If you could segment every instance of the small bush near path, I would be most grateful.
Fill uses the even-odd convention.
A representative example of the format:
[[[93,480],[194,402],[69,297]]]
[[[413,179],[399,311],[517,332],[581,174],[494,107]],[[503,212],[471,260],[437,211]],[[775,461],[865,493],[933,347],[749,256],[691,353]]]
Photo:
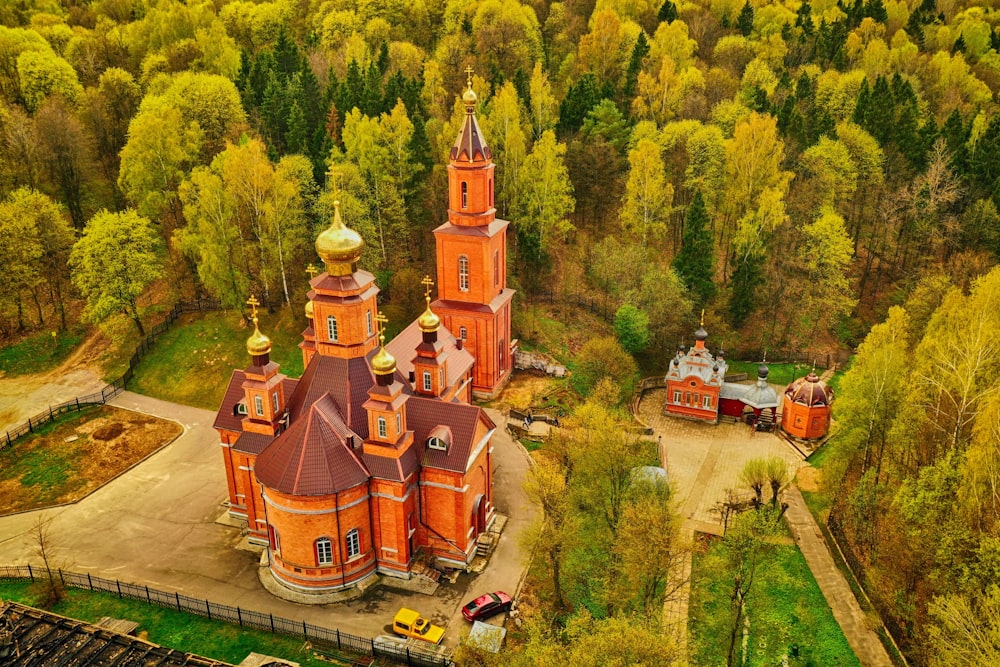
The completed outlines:
[[[860,666],[798,548],[793,544],[778,544],[758,570],[748,602],[749,644],[748,667],[766,667],[780,664],[787,655],[790,667],[813,665],[849,667]],[[733,587],[732,574],[725,569],[720,540],[716,539],[695,553],[692,564],[689,627],[690,634],[689,653],[691,664],[710,666],[725,665],[731,619],[730,595]]]
[[[92,623],[99,621],[102,617],[125,618],[139,623],[138,632],[147,640],[166,647],[236,664],[240,663],[251,651],[295,661],[306,667],[329,667],[328,663],[313,658],[311,652],[304,650],[304,640],[272,634],[169,609],[148,605],[135,600],[123,599],[104,593],[70,589],[66,598],[48,611]],[[0,598],[38,607],[40,601],[33,592],[29,582],[11,581],[0,581]]]
[[[51,331],[40,332],[12,344],[0,347],[0,373],[7,377],[41,373],[51,370],[67,359],[82,341],[86,333],[86,329],[80,325],[65,331],[59,331],[54,338]]]
[[[109,406],[83,408],[82,412],[71,412],[59,417],[0,451],[0,515],[79,500],[180,434],[182,428],[177,423]],[[101,439],[94,437],[95,431],[107,436],[116,431],[115,435]]]
[[[135,392],[178,403],[213,410],[218,408],[233,370],[246,368],[252,362],[246,350],[246,341],[253,329],[241,325],[240,315],[232,310],[187,314],[174,322],[170,329],[161,335],[135,369],[135,375],[128,388]],[[260,328],[272,341],[271,359],[281,366],[280,372],[292,378],[299,377],[303,370],[301,350],[298,346],[306,321],[299,308],[293,314],[288,307],[271,314],[260,311]]]

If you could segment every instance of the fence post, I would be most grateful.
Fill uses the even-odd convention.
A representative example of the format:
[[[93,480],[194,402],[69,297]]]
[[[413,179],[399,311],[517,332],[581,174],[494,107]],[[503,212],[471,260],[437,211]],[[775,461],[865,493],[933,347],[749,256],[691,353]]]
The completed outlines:
[[[9,431],[4,432],[6,433],[7,445],[9,446],[11,445],[11,441]]]
[[[120,583],[120,581],[116,579],[116,584],[118,592],[120,599],[123,597],[122,594]]]
[[[149,588],[147,584],[145,587],[147,600],[147,604],[152,604],[151,602]]]
[[[30,576],[32,582],[36,581],[35,580],[35,579],[31,565],[30,566],[30,562],[27,567],[28,567],[29,576]]]
[[[206,606],[207,616],[210,621],[212,618],[210,607],[210,603],[206,598]]]
[[[339,628],[336,630],[337,634],[337,640],[338,650],[342,649],[341,648],[341,640]]]
[[[50,420],[54,420],[54,416],[53,412],[52,407],[53,406],[49,405],[49,410]]]
[[[88,571],[87,575],[88,581],[88,585],[91,591],[94,591],[91,576],[91,575]]]
[[[28,421],[29,432],[33,432],[33,429],[31,417],[30,418],[29,416]]]
[[[276,632],[275,631],[274,618],[272,613],[269,613],[271,629],[272,633]]]
[[[304,639],[308,639],[307,626],[306,621],[304,620],[302,621],[303,633]]]
[[[375,656],[375,649],[374,638],[370,638],[371,650],[372,657],[373,656]]]
[[[79,411],[80,409],[80,405],[79,398],[78,396],[75,400],[76,404],[76,410]]]
[[[65,582],[61,568],[59,568],[58,571],[60,579],[61,584],[65,587]]]
[[[406,651],[407,661],[407,665],[412,665],[411,657],[410,652],[410,650],[407,646]]]
[[[241,627],[243,626],[242,620],[241,611],[239,607],[237,607],[236,611],[237,609],[238,622]]]
[[[179,611],[181,611],[181,606],[179,598],[179,593],[175,592],[175,598],[178,612]]]

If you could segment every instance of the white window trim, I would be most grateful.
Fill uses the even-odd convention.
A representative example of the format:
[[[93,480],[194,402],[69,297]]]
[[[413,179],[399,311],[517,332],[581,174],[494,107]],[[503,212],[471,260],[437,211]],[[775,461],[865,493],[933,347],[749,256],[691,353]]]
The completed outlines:
[[[459,286],[460,291],[467,292],[470,290],[469,272],[469,258],[465,255],[460,255],[458,258]]]
[[[264,405],[262,397],[259,395],[254,395],[254,402],[256,414],[258,416],[264,416]]]
[[[315,540],[316,561],[318,565],[329,565],[333,564],[332,549],[332,543],[330,539],[326,537],[323,537]]]
[[[338,324],[335,316],[330,314],[327,318],[327,327],[328,339],[333,342],[337,342],[339,338]]]
[[[360,541],[360,534],[358,528],[353,528],[346,534],[346,550],[348,558],[353,558],[361,554]]]
[[[463,326],[459,327],[459,339],[463,340],[463,341],[467,340],[467,328]]]
[[[378,433],[379,437],[383,438],[387,438],[387,423],[385,417],[381,416],[377,416],[377,425]]]
[[[432,391],[432,377],[430,371],[425,370],[422,375],[423,381],[423,391]]]
[[[279,396],[276,390],[272,395],[272,401],[274,412],[277,413],[279,409]]]
[[[370,309],[366,313],[367,329],[368,335],[372,335],[373,333],[372,313]]]

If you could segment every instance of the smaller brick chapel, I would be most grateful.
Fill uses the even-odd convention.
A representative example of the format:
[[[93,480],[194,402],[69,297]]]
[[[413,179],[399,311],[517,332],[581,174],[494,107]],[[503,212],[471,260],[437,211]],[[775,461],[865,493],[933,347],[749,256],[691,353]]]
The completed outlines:
[[[305,313],[308,323],[300,342],[305,369],[300,379],[287,378],[271,358],[271,340],[260,331],[252,297],[254,331],[247,341],[248,367],[234,371],[214,425],[220,436],[228,486],[230,517],[245,523],[250,541],[267,547],[268,588],[322,603],[324,595],[368,585],[379,575],[410,578],[419,552],[445,566],[465,569],[475,557],[478,537],[489,530],[497,515],[493,503],[493,436],[496,426],[483,409],[469,403],[473,395],[495,395],[509,378],[511,368],[510,305],[513,291],[506,287],[506,221],[496,219],[493,203],[493,162],[474,115],[476,99],[470,83],[462,98],[468,114],[450,155],[448,220],[436,230],[439,300],[431,304],[431,278],[424,278],[426,310],[387,344],[374,275],[357,267],[365,242],[342,221],[338,201],[331,226],[317,237],[316,249],[326,269],[311,279]]]

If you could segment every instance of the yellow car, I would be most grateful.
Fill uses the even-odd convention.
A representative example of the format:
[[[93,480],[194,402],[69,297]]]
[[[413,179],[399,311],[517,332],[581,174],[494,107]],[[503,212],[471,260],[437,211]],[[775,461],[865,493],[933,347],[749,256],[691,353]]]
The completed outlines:
[[[392,629],[397,634],[422,640],[437,644],[441,642],[444,633],[444,629],[431,623],[420,616],[419,612],[406,608],[401,608],[394,617]]]

